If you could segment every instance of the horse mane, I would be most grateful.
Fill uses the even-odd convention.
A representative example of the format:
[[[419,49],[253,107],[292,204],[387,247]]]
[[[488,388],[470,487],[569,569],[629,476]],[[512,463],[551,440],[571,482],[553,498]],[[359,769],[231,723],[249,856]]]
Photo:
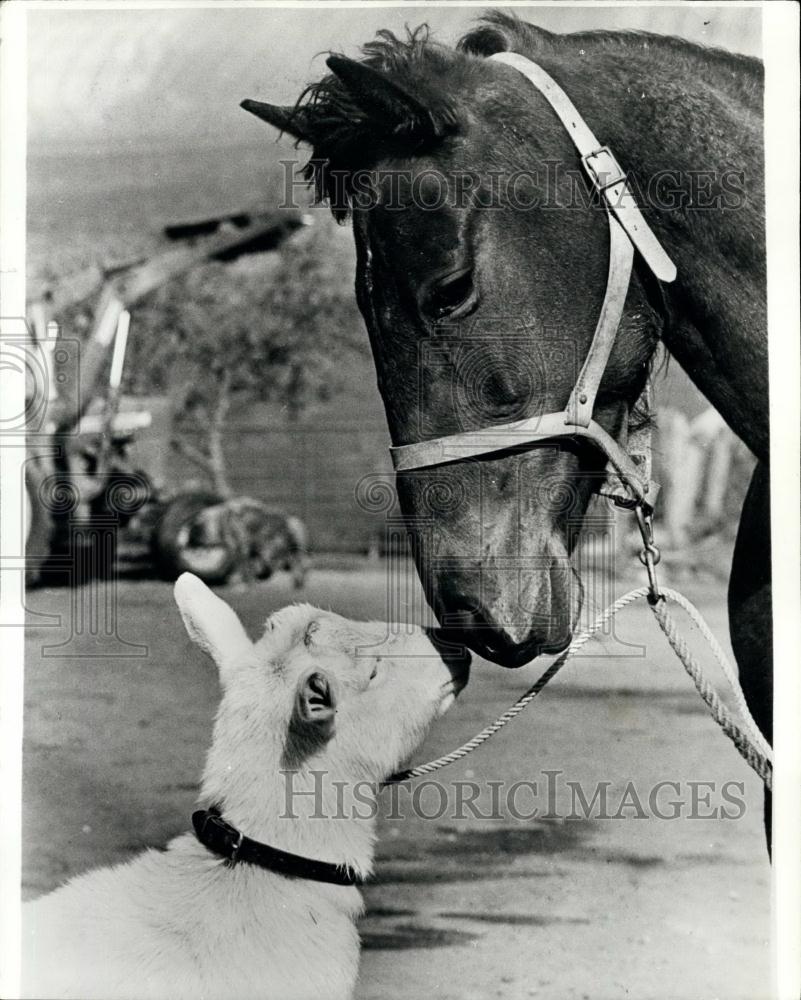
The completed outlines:
[[[669,53],[678,68],[717,83],[721,82],[754,102],[761,103],[763,70],[760,60],[669,36],[637,31],[598,30],[561,34],[552,33],[504,11],[490,11],[452,48],[433,41],[427,23],[406,31],[405,38],[385,29],[362,47],[362,63],[386,75],[428,109],[434,134],[416,135],[414,122],[388,122],[375,107],[360,105],[338,77],[331,73],[302,91],[293,111],[293,121],[314,121],[313,155],[304,167],[303,176],[313,185],[316,202],[328,201],[336,220],[342,222],[349,216],[352,194],[351,175],[386,157],[415,155],[457,133],[469,110],[460,105],[459,97],[485,58],[500,51],[514,51],[534,59],[545,53],[569,55],[580,47],[630,53],[634,47]]]
[[[577,46],[598,47],[611,51],[618,49],[630,50],[633,45],[670,53],[678,63],[694,70],[704,66],[723,67],[742,73],[755,74],[761,79],[763,74],[763,64],[759,59],[711,46],[707,46],[670,35],[661,35],[639,30],[613,29],[599,29],[561,34],[553,33],[520,19],[516,14],[499,11],[489,11],[480,18],[478,26],[466,34],[456,45],[460,51],[486,57],[501,51],[513,51],[532,57],[543,52],[573,51]]]

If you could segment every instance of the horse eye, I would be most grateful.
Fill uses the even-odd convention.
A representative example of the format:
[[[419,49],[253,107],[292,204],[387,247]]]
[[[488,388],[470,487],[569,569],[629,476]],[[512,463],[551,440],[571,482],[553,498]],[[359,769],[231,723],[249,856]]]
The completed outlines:
[[[472,268],[464,268],[433,280],[424,292],[424,307],[426,312],[435,319],[445,318],[462,309],[474,301],[474,290]]]

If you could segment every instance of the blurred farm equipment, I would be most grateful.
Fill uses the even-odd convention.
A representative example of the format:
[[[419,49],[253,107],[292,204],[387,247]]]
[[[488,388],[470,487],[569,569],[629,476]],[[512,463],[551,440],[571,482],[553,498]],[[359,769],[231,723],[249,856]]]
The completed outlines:
[[[27,475],[26,575],[29,583],[66,578],[72,583],[135,568],[173,578],[187,569],[209,582],[267,577],[280,568],[291,572],[296,587],[304,582],[307,566],[305,530],[299,520],[249,497],[224,497],[212,489],[187,485],[178,492],[164,491],[161,472],[172,440],[170,401],[164,397],[139,398],[120,395],[131,321],[130,308],[165,282],[207,261],[232,261],[244,255],[273,250],[310,219],[297,211],[245,212],[165,227],[164,236],[182,245],[105,272],[97,267],[47,287],[29,309],[32,365],[28,365],[28,413],[38,416],[29,425]],[[51,319],[71,307],[97,297],[91,334],[82,341],[68,339]]]

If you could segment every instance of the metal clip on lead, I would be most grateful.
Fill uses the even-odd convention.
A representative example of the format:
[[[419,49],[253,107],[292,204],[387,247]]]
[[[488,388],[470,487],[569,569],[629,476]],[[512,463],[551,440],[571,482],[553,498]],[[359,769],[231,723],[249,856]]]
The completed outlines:
[[[643,542],[643,548],[638,555],[641,562],[646,568],[650,592],[648,598],[649,602],[653,605],[665,599],[659,590],[656,574],[656,567],[661,560],[661,552],[654,542],[652,514],[645,512],[641,504],[636,504],[635,513]]]

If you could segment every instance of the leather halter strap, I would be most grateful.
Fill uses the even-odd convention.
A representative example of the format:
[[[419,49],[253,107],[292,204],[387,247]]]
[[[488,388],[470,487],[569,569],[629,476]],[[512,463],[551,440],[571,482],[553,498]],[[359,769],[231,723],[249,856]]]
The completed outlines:
[[[609,265],[606,291],[590,347],[565,410],[430,440],[392,447],[390,451],[395,471],[408,471],[562,437],[582,437],[590,440],[605,453],[623,488],[622,494],[613,488],[610,494],[617,500],[634,500],[652,509],[659,486],[649,481],[647,473],[592,417],[595,401],[623,313],[632,271],[635,248],[660,282],[673,282],[677,270],[640,212],[624,174],[609,148],[601,145],[561,87],[538,65],[517,53],[499,53],[489,58],[509,65],[524,75],[545,97],[571,137],[590,181],[604,200],[610,231]]]
[[[666,283],[674,281],[677,275],[675,266],[644,219],[626,182],[625,175],[610,149],[599,142],[565,92],[547,72],[528,58],[515,53],[505,52],[492,55],[490,59],[512,66],[528,79],[548,101],[570,136],[581,158],[583,166],[594,185],[603,195],[608,209],[620,224],[657,279]]]
[[[510,423],[493,426],[477,431],[468,431],[407,445],[392,447],[390,451],[395,471],[402,472],[481,456],[508,449],[566,437],[586,438],[605,453],[629,499],[644,503],[649,509],[653,508],[659,488],[657,484],[643,478],[640,467],[612,437],[596,421],[591,420],[587,426],[566,423],[564,411],[539,416],[534,416]],[[610,491],[609,495],[617,499],[623,499],[618,492]]]

